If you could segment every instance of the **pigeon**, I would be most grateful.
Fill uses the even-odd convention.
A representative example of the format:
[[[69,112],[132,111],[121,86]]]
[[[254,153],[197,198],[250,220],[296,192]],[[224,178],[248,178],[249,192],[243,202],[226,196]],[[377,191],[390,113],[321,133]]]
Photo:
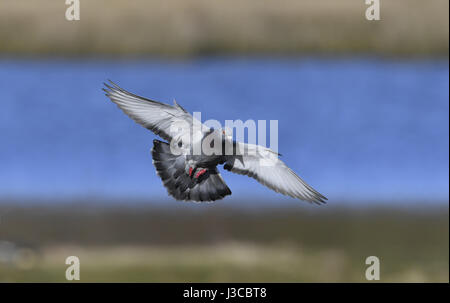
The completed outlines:
[[[222,199],[232,193],[222,177],[217,167],[222,164],[225,170],[254,178],[263,185],[283,195],[317,204],[326,203],[327,198],[311,187],[304,181],[279,158],[280,154],[266,147],[234,141],[228,129],[215,129],[206,126],[196,119],[174,100],[173,106],[136,95],[123,89],[109,79],[109,84],[105,83],[103,90],[108,98],[118,106],[126,115],[164,140],[153,140],[153,147],[151,151],[152,159],[157,173],[170,196],[181,201],[209,202]]]

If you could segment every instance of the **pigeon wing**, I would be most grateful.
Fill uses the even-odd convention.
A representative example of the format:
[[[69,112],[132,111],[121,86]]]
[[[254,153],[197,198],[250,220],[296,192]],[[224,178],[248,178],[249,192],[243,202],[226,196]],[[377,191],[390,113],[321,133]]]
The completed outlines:
[[[110,80],[110,85],[105,83],[105,88],[103,89],[108,97],[126,114],[135,121],[169,142],[173,140],[178,141],[184,135],[188,133],[193,129],[197,129],[200,136],[210,129],[205,127],[202,123],[198,121],[198,128],[193,128],[194,118],[185,109],[175,102],[173,106],[138,96],[121,88]]]
[[[236,155],[228,156],[224,168],[232,172],[239,174],[246,175],[255,179],[263,185],[279,193],[295,198],[318,204],[325,203],[326,197],[322,195],[310,186],[303,180],[282,161],[279,158],[277,153],[265,147],[254,145],[241,143],[237,143],[239,153]]]

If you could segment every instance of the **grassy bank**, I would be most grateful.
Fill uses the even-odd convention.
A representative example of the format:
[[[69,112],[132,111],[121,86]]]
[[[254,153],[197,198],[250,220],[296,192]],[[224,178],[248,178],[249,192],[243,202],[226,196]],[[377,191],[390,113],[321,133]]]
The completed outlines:
[[[306,209],[239,210],[220,207],[192,208],[176,206],[171,210],[145,207],[123,207],[101,208],[84,205],[62,207],[41,205],[21,207],[0,205],[0,281],[64,281],[65,263],[66,256],[77,255],[81,260],[82,281],[203,281],[207,282],[232,281],[273,281],[324,282],[365,281],[365,257],[375,255],[381,260],[381,278],[383,282],[432,281],[448,281],[449,249],[448,208],[418,209],[414,210],[379,208],[353,210],[321,208],[313,211]]]
[[[212,54],[318,54],[365,53],[406,56],[422,55],[437,56],[448,56],[449,4],[447,0],[409,0],[381,1],[381,21],[370,22],[365,19],[366,6],[362,0],[327,0],[313,1],[285,0],[281,1],[259,0],[232,0],[224,1],[190,0],[151,1],[143,0],[122,1],[114,0],[81,1],[81,21],[71,22],[65,20],[66,6],[63,1],[44,0],[28,1],[5,0],[0,2],[0,55],[137,55],[186,56]]]

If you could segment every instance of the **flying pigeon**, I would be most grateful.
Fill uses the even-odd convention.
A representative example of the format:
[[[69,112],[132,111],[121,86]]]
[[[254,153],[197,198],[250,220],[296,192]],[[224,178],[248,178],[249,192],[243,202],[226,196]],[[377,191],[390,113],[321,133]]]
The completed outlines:
[[[156,171],[170,195],[177,200],[188,201],[215,201],[231,195],[231,191],[226,184],[217,168],[218,165],[224,165],[224,169],[242,175],[246,175],[255,179],[260,183],[277,192],[291,197],[317,204],[326,203],[327,198],[315,190],[304,181],[279,158],[279,154],[264,146],[235,142],[225,129],[215,129],[207,127],[196,119],[175,101],[173,106],[148,99],[128,92],[109,80],[110,84],[106,84],[104,90],[107,97],[132,119],[139,124],[150,130],[166,141],[154,140],[151,153]],[[205,146],[209,147],[210,151],[206,152]]]

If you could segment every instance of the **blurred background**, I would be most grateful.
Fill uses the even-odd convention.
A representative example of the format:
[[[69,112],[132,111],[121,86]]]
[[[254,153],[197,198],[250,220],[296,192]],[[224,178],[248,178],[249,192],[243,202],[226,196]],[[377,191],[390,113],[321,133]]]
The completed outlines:
[[[381,260],[381,282],[449,282],[449,63],[449,4],[447,0],[413,0],[381,1],[380,21],[366,21],[364,0],[286,0],[282,1],[256,0],[81,1],[80,21],[65,20],[66,2],[46,0],[32,1],[2,0],[0,10],[0,282],[65,282],[65,258],[74,254],[81,259],[81,282],[365,282],[366,258],[373,255]],[[249,178],[221,171],[234,195],[216,203],[185,203],[170,199],[155,172],[150,155],[154,135],[131,120],[103,95],[101,87],[108,78],[136,94],[171,104],[174,98],[190,112],[201,111],[203,120],[279,120],[279,149],[283,160],[329,200],[327,205],[317,206],[281,196]]]

